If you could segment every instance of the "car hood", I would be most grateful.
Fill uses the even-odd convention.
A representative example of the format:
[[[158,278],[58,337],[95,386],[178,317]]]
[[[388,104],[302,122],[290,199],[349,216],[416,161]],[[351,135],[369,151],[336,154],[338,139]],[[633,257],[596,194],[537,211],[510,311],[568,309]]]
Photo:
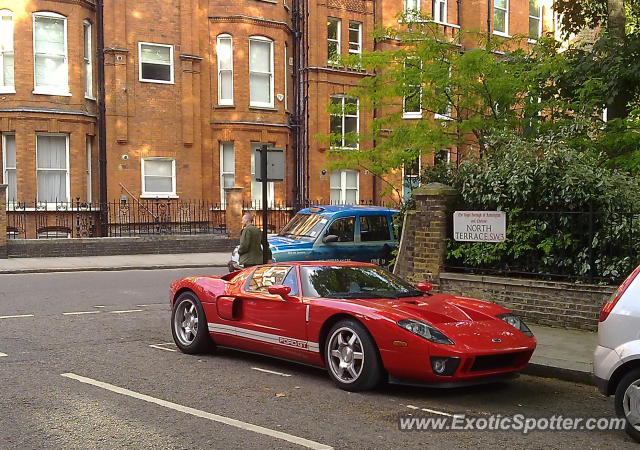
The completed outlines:
[[[394,317],[419,320],[432,324],[455,342],[458,348],[464,348],[469,351],[486,351],[522,348],[531,346],[531,339],[496,316],[509,311],[495,304],[479,300],[440,294],[433,295],[398,299],[387,299],[357,300],[375,308],[395,312]]]
[[[268,238],[271,249],[277,251],[292,250],[313,248],[313,242],[304,241],[288,237],[280,236],[272,236]]]

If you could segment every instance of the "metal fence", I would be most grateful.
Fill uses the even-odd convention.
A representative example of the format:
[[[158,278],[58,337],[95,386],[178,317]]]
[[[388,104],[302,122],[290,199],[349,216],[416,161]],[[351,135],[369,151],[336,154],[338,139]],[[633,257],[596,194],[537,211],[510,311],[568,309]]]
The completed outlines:
[[[446,270],[487,274],[543,277],[547,279],[618,282],[624,279],[640,262],[640,212],[576,211],[517,211],[507,211],[507,240],[502,243],[466,243],[454,241],[451,226],[447,246]]]

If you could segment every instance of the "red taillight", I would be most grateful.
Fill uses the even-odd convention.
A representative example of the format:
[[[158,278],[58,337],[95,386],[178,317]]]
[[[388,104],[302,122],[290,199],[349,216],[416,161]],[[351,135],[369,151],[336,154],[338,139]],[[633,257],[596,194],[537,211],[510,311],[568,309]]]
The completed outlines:
[[[599,317],[599,322],[605,321],[614,307],[618,301],[622,296],[628,287],[635,278],[640,271],[640,266],[638,266],[627,278],[618,288],[611,296],[609,300],[604,304],[601,310]]]

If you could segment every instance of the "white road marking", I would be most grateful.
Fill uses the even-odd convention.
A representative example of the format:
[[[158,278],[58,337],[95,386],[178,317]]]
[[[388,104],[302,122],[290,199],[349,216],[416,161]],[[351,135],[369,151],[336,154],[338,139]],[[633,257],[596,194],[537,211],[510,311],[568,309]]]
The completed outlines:
[[[105,308],[105,306],[103,305],[96,305],[92,307],[96,308]]]
[[[141,307],[139,308],[143,307],[147,307],[150,305],[146,304],[138,304],[140,305],[136,305],[136,307]]]
[[[261,372],[273,374],[285,377],[291,377],[292,375],[275,371],[264,369],[256,367],[252,367],[253,370],[259,371]]]
[[[5,353],[0,352],[0,357],[6,357],[9,356]]]
[[[151,344],[150,347],[163,350],[174,352],[178,352],[177,351],[176,349],[167,348],[162,346],[163,345],[169,345],[167,344]]]
[[[76,312],[65,312],[61,313],[64,315],[78,315],[95,314],[100,313],[100,311],[80,311]]]
[[[19,315],[12,315],[0,316],[0,319],[19,318],[32,317],[34,317],[34,314],[23,314]]]
[[[134,309],[130,310],[118,310],[110,311],[110,313],[115,314],[119,314],[135,312],[141,312],[144,310],[140,309]]]
[[[449,417],[455,417],[455,415],[453,414],[448,413],[431,409],[427,408],[420,408],[416,406],[410,405],[406,405],[408,409],[416,410],[420,409],[419,410],[430,413],[438,415],[441,415]]]
[[[72,379],[116,393],[124,395],[154,404],[198,417],[221,423],[245,430],[269,436],[299,445],[308,448],[320,450],[333,450],[330,446],[285,433],[249,423],[219,415],[199,410],[153,397],[103,382],[71,373],[63,373],[61,376]]]

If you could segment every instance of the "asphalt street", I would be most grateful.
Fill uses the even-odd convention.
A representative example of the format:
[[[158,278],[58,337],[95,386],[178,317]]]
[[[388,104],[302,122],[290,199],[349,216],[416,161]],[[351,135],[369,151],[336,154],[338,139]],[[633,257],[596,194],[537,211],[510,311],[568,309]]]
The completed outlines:
[[[524,375],[508,382],[450,390],[384,385],[370,393],[347,393],[336,388],[323,370],[225,349],[195,357],[178,352],[171,340],[168,288],[171,281],[188,274],[222,273],[224,269],[167,270],[0,275],[0,448],[179,448],[183,449],[274,448],[547,448],[628,448],[636,447],[623,431],[535,431],[525,434],[520,431],[399,431],[399,417],[446,417],[460,413],[477,418],[500,416],[606,418],[613,417],[613,399],[600,396],[595,387]]]

